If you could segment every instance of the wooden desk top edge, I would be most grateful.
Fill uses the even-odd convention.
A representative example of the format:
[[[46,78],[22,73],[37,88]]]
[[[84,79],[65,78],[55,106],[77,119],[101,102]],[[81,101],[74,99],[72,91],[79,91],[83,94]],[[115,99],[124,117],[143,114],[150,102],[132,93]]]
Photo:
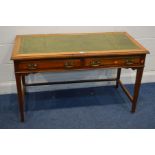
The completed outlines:
[[[23,35],[17,35],[15,39],[15,43],[12,54],[11,59],[12,60],[24,60],[39,59],[56,58],[70,58],[94,56],[107,56],[112,55],[110,56],[121,55],[130,55],[145,54],[149,54],[149,51],[145,48],[137,41],[131,36],[126,32],[100,32],[96,33],[70,33],[52,34],[41,34]],[[127,50],[110,50],[102,52],[100,51],[92,51],[84,53],[76,52],[76,55],[74,51],[73,52],[69,52],[53,53],[43,53],[23,54],[19,54],[18,51],[20,47],[20,45],[21,37],[26,36],[37,36],[35,37],[44,36],[61,35],[78,35],[95,34],[103,34],[106,33],[114,33],[112,34],[119,33],[124,33],[133,43],[139,47],[139,49]]]

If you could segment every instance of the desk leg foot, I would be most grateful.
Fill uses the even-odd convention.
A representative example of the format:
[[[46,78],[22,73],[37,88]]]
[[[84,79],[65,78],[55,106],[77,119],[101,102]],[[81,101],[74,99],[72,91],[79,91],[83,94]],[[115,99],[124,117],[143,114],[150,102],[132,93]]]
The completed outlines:
[[[135,112],[136,111],[132,111],[131,109],[131,113],[134,114]]]
[[[19,74],[16,73],[15,75],[16,79],[17,91],[18,96],[19,106],[20,118],[21,122],[24,122],[24,88],[23,90],[24,86],[23,88],[22,76],[23,75]]]
[[[135,84],[134,89],[134,93],[133,97],[132,106],[131,112],[134,113],[136,111],[137,101],[139,94],[139,92],[141,84],[142,77],[144,68],[138,68],[137,71]]]
[[[116,88],[118,88],[119,84],[120,77],[121,73],[121,68],[119,68],[118,67],[117,72],[116,84]]]

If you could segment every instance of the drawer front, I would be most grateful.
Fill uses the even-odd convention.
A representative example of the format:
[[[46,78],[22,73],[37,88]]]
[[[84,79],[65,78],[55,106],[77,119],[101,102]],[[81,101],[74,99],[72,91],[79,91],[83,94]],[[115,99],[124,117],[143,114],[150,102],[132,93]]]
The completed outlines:
[[[52,70],[63,69],[65,70],[66,69],[77,69],[81,67],[81,63],[80,59],[69,59],[64,60],[42,60],[38,61],[40,60],[30,61],[20,62],[15,65],[16,67],[16,71],[35,71],[33,72],[37,71]]]
[[[121,57],[119,58],[89,58],[85,59],[85,66],[88,67],[95,67],[93,68],[97,67],[95,68],[104,67],[129,67],[143,65],[144,63],[144,61],[139,57],[125,57],[121,58]]]

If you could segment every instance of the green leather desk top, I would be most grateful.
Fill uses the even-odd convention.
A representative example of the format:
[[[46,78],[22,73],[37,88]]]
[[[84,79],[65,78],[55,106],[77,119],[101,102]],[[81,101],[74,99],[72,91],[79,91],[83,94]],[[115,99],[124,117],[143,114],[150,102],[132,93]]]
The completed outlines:
[[[140,49],[140,47],[133,42],[127,37],[125,33],[120,33],[114,32],[116,33],[101,33],[79,34],[49,35],[45,35],[37,36],[29,35],[21,36],[21,38],[20,47],[18,52],[21,54],[27,54],[44,53],[63,52],[76,52],[85,51],[83,52],[92,51],[100,51],[117,50]]]

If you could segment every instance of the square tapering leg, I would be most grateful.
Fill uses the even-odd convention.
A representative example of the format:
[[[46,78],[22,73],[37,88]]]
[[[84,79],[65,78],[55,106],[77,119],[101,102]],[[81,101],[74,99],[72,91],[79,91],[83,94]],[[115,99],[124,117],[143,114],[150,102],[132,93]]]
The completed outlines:
[[[23,75],[19,74],[16,73],[15,75],[16,79],[17,91],[18,96],[19,106],[20,118],[21,122],[24,122],[24,88],[23,90],[24,86],[23,88],[22,76]]]
[[[139,95],[140,85],[141,87],[141,82],[143,74],[143,72],[144,68],[142,67],[143,68],[139,68],[137,69],[136,78],[134,89],[134,92],[133,99],[131,112],[135,113],[134,112],[136,111],[137,101]]]
[[[116,84],[116,88],[118,88],[119,84],[119,82],[121,74],[121,68],[119,68],[118,67],[117,72]]]

